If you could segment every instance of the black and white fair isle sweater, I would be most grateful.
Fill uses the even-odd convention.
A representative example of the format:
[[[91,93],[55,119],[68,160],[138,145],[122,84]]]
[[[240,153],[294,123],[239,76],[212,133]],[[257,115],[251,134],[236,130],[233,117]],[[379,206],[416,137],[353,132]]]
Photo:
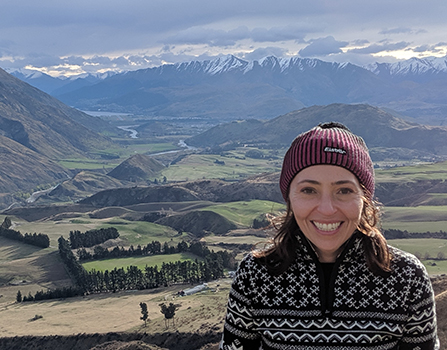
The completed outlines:
[[[240,264],[230,292],[226,320],[220,349],[226,350],[253,349],[328,350],[351,350],[370,349],[379,350],[396,349],[415,350],[438,349],[438,344],[433,290],[424,266],[412,255],[390,247],[393,256],[391,273],[386,277],[375,275],[367,268],[363,247],[363,235],[357,231],[351,238],[335,263],[329,283],[325,284],[323,269],[309,243],[301,234],[296,237],[300,242],[300,250],[294,263],[282,274],[274,276],[256,259],[250,254]]]

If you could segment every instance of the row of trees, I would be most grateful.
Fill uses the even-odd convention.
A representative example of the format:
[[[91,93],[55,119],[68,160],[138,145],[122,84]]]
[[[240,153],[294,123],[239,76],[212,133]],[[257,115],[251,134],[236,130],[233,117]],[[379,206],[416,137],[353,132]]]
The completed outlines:
[[[83,292],[79,287],[71,287],[67,287],[55,289],[49,289],[46,291],[40,291],[36,292],[34,296],[33,296],[30,291],[28,295],[22,296],[20,289],[17,293],[16,300],[17,302],[38,301],[52,299],[56,299],[72,297],[79,296],[83,295]]]
[[[70,231],[69,236],[70,245],[72,249],[75,249],[83,247],[92,247],[99,244],[103,243],[110,239],[114,239],[119,237],[119,233],[117,229],[113,227],[108,228],[92,229],[83,233],[79,231]]]
[[[132,245],[127,249],[117,246],[110,250],[101,246],[95,246],[92,253],[83,248],[79,249],[77,253],[79,260],[83,261],[88,260],[109,259],[136,256],[145,256],[165,254],[173,254],[185,252],[189,252],[199,257],[205,258],[213,253],[205,245],[200,242],[194,242],[190,244],[184,241],[180,242],[176,245],[169,245],[166,241],[163,245],[158,241],[153,241],[142,248],[139,244],[135,249]],[[231,254],[226,251],[219,251],[218,253],[221,257],[223,264],[225,268],[234,269],[235,267],[235,254]]]
[[[126,268],[115,268],[112,270],[99,271],[93,270],[87,272],[84,286],[90,293],[109,292],[114,292],[124,290],[136,290],[151,289],[163,286],[167,286],[177,283],[189,283],[193,284],[197,283],[206,282],[224,277],[224,268],[221,260],[217,254],[202,261],[180,261],[165,263],[159,268],[158,266],[147,266],[142,270],[135,266],[129,266]]]
[[[10,229],[12,222],[7,216],[4,221],[0,227],[0,236],[32,245],[42,248],[48,248],[50,245],[50,240],[48,235],[40,233],[32,233],[34,234],[25,233],[24,235],[19,231],[14,230]]]
[[[431,232],[415,233],[406,231],[408,230],[391,229],[387,229],[385,230],[384,231],[384,235],[386,239],[396,239],[419,238],[430,238],[447,239],[447,232],[443,231]]]

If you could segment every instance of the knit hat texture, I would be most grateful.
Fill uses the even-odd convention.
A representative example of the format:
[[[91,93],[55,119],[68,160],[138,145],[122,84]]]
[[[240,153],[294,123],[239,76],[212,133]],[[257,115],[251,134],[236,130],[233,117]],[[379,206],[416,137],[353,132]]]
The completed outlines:
[[[345,126],[339,123],[332,122],[320,124],[312,129],[297,136],[291,145],[284,158],[280,179],[280,188],[284,199],[287,201],[289,194],[289,188],[290,184],[297,173],[306,168],[315,165],[334,165],[343,167],[353,173],[358,179],[360,183],[370,192],[365,194],[373,197],[375,184],[373,164],[367,146],[362,138],[354,134]]]

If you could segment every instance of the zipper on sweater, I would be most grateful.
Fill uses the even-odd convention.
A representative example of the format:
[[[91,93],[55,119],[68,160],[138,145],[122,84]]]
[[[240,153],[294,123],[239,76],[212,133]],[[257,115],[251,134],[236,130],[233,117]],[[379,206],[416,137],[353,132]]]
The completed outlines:
[[[348,240],[345,245],[342,251],[338,256],[333,267],[331,272],[327,292],[326,290],[326,286],[324,273],[322,264],[319,260],[316,252],[313,247],[312,243],[308,239],[307,241],[311,248],[313,258],[316,265],[317,273],[319,278],[320,294],[320,301],[322,309],[322,314],[329,319],[332,315],[334,299],[335,299],[335,282],[338,272],[338,270],[347,252],[351,247],[355,239],[356,233],[354,233]]]
[[[332,305],[334,298],[334,284],[337,272],[336,266],[333,264],[331,273],[329,277],[329,281],[326,281],[327,276],[324,271],[323,265],[318,261],[316,261],[317,270],[319,279],[320,293],[320,301],[322,310],[322,314],[327,317],[330,317],[332,312]]]

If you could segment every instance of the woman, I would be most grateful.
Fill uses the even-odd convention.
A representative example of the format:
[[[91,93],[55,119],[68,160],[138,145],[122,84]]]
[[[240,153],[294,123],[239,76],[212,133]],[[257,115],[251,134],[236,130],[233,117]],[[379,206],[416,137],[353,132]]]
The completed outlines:
[[[396,349],[438,349],[438,344],[433,290],[424,266],[412,255],[388,246],[378,228],[379,210],[373,199],[374,189],[374,174],[373,165],[363,139],[353,134],[340,123],[325,123],[297,136],[285,156],[280,179],[280,188],[287,205],[287,211],[271,244],[266,249],[254,252],[243,259],[236,274],[230,293],[221,349],[304,349],[308,350],[373,349],[377,350]]]

